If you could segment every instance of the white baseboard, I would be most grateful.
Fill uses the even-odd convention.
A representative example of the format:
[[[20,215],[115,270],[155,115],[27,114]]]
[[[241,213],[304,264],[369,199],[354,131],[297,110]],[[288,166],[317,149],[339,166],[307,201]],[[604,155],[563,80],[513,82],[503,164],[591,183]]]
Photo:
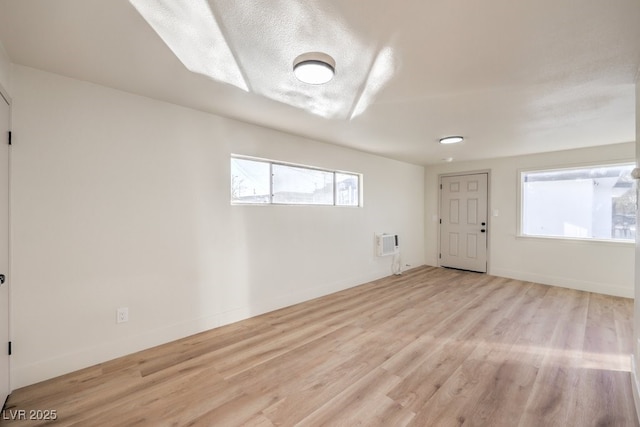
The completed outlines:
[[[150,330],[145,330],[114,341],[106,342],[96,346],[79,349],[73,352],[56,356],[48,359],[24,365],[13,365],[11,371],[11,386],[13,390],[88,367],[160,345],[202,332],[256,316],[275,310],[336,292],[381,278],[385,274],[371,273],[370,274],[306,289],[298,292],[281,295],[262,301],[254,301],[248,305],[229,309],[221,312]]]
[[[152,330],[148,330],[138,334],[128,336],[115,341],[111,341],[95,346],[80,349],[71,353],[64,354],[22,366],[13,366],[11,372],[11,385],[13,390],[26,386],[114,359],[125,355],[130,354],[220,326],[220,315],[216,314]]]
[[[571,279],[569,278],[541,275],[533,273],[498,269],[493,269],[489,272],[492,275],[526,281],[578,290],[597,293],[614,296],[629,298],[634,298],[634,290],[632,286],[628,287],[616,286],[610,284]]]
[[[634,356],[632,353],[631,358],[631,378],[633,397],[636,413],[637,418],[640,423],[640,384],[638,380],[637,370]]]

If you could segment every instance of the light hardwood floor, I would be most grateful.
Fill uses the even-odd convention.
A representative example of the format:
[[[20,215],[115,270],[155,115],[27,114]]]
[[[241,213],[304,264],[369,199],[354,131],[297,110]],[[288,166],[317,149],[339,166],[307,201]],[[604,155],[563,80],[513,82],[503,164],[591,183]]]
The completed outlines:
[[[24,409],[57,410],[57,425],[89,426],[164,425],[233,426],[355,426],[637,426],[631,388],[630,369],[633,301],[473,273],[429,267],[421,268],[187,338],[12,392],[3,419]],[[4,421],[5,425],[40,425],[34,421]]]

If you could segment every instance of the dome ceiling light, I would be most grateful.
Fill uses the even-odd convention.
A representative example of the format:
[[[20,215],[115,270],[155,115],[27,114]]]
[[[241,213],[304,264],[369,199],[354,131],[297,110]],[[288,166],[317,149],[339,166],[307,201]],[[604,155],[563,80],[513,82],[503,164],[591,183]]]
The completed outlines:
[[[324,53],[318,52],[310,52],[299,55],[294,61],[293,70],[296,78],[302,82],[315,85],[320,85],[328,82],[335,76],[335,60],[330,56]]]
[[[442,144],[453,144],[462,142],[465,139],[461,136],[450,136],[442,138],[438,141]]]

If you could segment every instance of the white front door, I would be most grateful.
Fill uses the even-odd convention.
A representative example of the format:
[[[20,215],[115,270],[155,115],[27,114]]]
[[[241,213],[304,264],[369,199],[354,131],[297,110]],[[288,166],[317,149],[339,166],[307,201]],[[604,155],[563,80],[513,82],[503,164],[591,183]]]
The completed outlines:
[[[440,266],[480,272],[487,272],[487,242],[488,226],[487,217],[488,173],[480,173],[468,175],[448,176],[441,177],[440,184],[440,257],[439,262]]]
[[[0,282],[5,281],[0,286],[0,405],[4,404],[6,399],[10,392],[9,375],[9,356],[8,352],[9,332],[9,279],[8,275],[9,259],[9,146],[8,142],[9,134],[9,104],[0,93],[0,276]]]

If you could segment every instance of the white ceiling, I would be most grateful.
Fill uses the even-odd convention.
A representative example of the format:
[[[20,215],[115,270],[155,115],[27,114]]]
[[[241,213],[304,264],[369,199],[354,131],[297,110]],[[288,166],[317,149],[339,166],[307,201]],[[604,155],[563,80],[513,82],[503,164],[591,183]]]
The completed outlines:
[[[449,156],[460,161],[635,141],[635,81],[640,65],[640,0],[406,0],[393,4],[387,0],[271,0],[263,2],[244,0],[7,0],[0,0],[0,39],[12,62],[257,124],[414,163],[434,164]],[[325,86],[308,86],[294,79],[291,68],[294,58],[307,51],[323,51],[336,58],[336,77]],[[453,146],[440,146],[438,138],[453,134],[465,135],[464,143]],[[149,24],[138,11],[156,11],[156,23],[148,13]],[[191,17],[189,25],[174,16]],[[162,28],[174,29],[171,37]]]

